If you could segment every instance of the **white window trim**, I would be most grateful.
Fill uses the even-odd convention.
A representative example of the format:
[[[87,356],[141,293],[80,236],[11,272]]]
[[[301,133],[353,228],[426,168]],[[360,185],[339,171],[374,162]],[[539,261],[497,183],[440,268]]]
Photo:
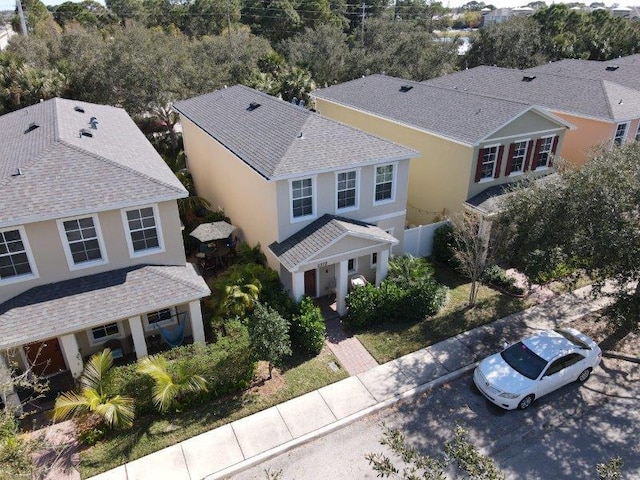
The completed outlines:
[[[290,223],[296,223],[310,220],[316,218],[317,204],[316,186],[317,184],[317,176],[313,175],[314,176],[307,176],[289,179],[289,201]],[[294,217],[293,212],[293,182],[296,181],[306,180],[307,179],[311,179],[312,195],[312,213],[308,215],[298,217]]]
[[[177,324],[177,313],[175,307],[167,307],[149,312],[142,315],[143,321],[144,330],[147,332],[154,332],[159,333],[157,326],[162,327],[172,326]],[[148,313],[154,313],[166,309],[170,310],[171,314],[171,319],[158,322],[154,324],[149,324],[148,317]]]
[[[347,269],[348,273],[354,273],[358,272],[358,258],[356,257],[352,257],[354,258],[349,258],[347,262]],[[353,269],[349,269],[348,266],[349,260],[353,260]]]
[[[370,267],[371,269],[375,269],[377,268],[377,264],[379,261],[379,256],[380,258],[379,252],[374,252],[370,254]],[[373,258],[375,254],[376,258],[376,262],[374,264]]]
[[[89,342],[92,346],[95,346],[103,344],[108,341],[112,339],[116,339],[123,338],[124,334],[123,329],[119,321],[114,322],[108,322],[107,324],[95,326],[90,328],[86,331]],[[96,339],[93,334],[93,329],[101,327],[112,323],[116,323],[118,329],[118,333],[100,338],[101,339]]]
[[[618,138],[616,135],[618,127],[623,126],[624,126],[624,132],[621,138],[621,142],[620,145],[623,145],[627,140],[628,131],[629,131],[630,122],[620,122],[616,124],[614,132],[614,136],[612,142],[612,146],[616,146],[616,138]]]
[[[636,133],[634,139],[636,141],[640,141],[640,119],[638,122],[637,130],[636,128]]]
[[[13,227],[0,228],[0,232],[18,230],[30,265],[31,273],[9,277],[10,278],[0,279],[0,285],[6,285],[35,279],[39,278],[39,274],[36,265],[28,240],[24,226],[11,226]]]
[[[72,271],[88,268],[108,263],[107,255],[103,237],[100,226],[99,220],[97,214],[91,214],[65,218],[57,220],[58,229],[65,254],[69,268]],[[64,221],[77,220],[89,217],[92,218],[102,258],[99,260],[93,260],[76,264],[74,263],[72,255],[64,226]]]
[[[374,165],[373,172],[373,205],[377,206],[381,205],[395,202],[396,193],[396,189],[398,181],[398,162],[391,162],[382,164]],[[392,166],[392,179],[391,198],[377,201],[375,197],[376,193],[376,186],[377,168],[387,166]]]
[[[159,211],[157,204],[149,204],[147,205],[143,205],[121,209],[121,214],[127,245],[129,250],[130,258],[136,258],[161,253],[165,251],[164,241]],[[134,250],[126,212],[133,210],[140,210],[145,208],[152,208],[156,225],[158,237],[159,246],[155,248],[143,250],[138,252]]]
[[[348,170],[344,170],[335,172],[335,208],[336,212],[345,212],[357,210],[359,209],[360,191],[360,169],[352,169]],[[338,180],[339,174],[346,173],[350,172],[355,172],[356,176],[355,183],[355,205],[353,206],[341,208],[338,207]]]
[[[524,172],[524,167],[526,163],[527,158],[530,152],[529,151],[529,144],[531,140],[531,138],[527,138],[527,139],[516,140],[512,142],[511,143],[515,144],[524,142],[525,144],[525,149],[523,161],[520,170],[518,170],[508,173],[507,176],[515,176],[522,175]],[[513,159],[508,159],[511,160]]]
[[[496,148],[495,157],[493,164],[492,172],[490,176],[486,177],[481,177],[477,183],[484,183],[491,182],[496,180],[495,175],[496,168],[498,163],[498,156],[500,152],[500,147],[503,144],[498,143],[496,144],[492,144],[481,147],[484,150],[490,149],[492,148]],[[478,160],[482,164],[484,159],[484,152],[483,153],[483,158]],[[482,166],[480,167],[482,170]]]
[[[541,147],[544,140],[550,138],[552,139],[549,148],[546,165],[538,166],[539,156],[541,152],[540,151],[534,152],[534,158],[531,160],[536,162],[535,168],[532,166],[530,166],[532,171],[543,171],[549,168],[549,162],[553,154],[553,148],[554,138],[559,135],[549,135],[545,136],[539,138],[541,141],[540,145]]]

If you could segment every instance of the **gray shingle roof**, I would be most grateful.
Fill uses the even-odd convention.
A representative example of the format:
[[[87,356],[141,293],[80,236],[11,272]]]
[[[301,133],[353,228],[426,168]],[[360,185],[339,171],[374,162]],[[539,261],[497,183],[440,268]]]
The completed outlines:
[[[233,87],[213,92],[176,103],[174,107],[183,116],[193,122],[264,177],[268,179],[284,178],[303,173],[318,172],[392,159],[404,159],[417,156],[417,152],[326,118],[302,108],[249,88],[237,85]],[[248,111],[249,105],[254,102],[261,105],[257,108]]]
[[[604,80],[624,86],[636,90],[640,90],[640,63],[635,63],[629,60],[625,64],[621,58],[606,62],[600,61],[573,59],[566,59],[555,62],[548,63],[534,68],[527,69],[526,72],[533,74],[537,73],[567,77],[597,80]]]
[[[187,192],[149,142],[124,110],[114,107],[56,98],[0,116],[0,226],[54,218],[88,212],[93,212],[154,201],[174,199],[187,196]],[[97,129],[90,129],[90,117],[97,117]],[[92,132],[92,137],[80,136],[81,128]],[[34,130],[26,132],[31,123],[38,125]],[[81,107],[85,113],[76,111],[75,107]],[[14,177],[19,168],[21,174]]]
[[[414,82],[383,75],[372,75],[367,77],[315,91],[314,96],[378,115],[425,131],[473,145],[506,124],[510,120],[531,108],[528,103],[501,99]],[[399,89],[405,85],[412,87],[409,91],[403,92]]]
[[[32,288],[0,305],[0,349],[14,347],[28,342],[41,340],[82,330],[198,299],[208,295],[210,291],[203,279],[195,271],[191,263],[184,266],[138,266],[110,271]]]
[[[610,121],[618,121],[640,116],[640,92],[601,79],[578,78],[487,66],[481,66],[471,69],[450,74],[423,82],[425,84],[457,91],[477,92],[498,98],[511,99],[535,105],[540,105],[555,110]],[[530,81],[523,81],[524,76],[536,76]]]
[[[351,235],[393,245],[398,243],[397,239],[378,227],[367,223],[332,215],[326,214],[321,217],[282,242],[273,242],[268,248],[276,255],[283,266],[292,272],[297,266],[306,261],[340,238]]]

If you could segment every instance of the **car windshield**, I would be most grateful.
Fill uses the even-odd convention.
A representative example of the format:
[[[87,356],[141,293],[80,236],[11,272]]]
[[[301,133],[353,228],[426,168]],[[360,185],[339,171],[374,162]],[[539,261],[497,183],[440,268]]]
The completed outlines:
[[[500,353],[505,362],[511,366],[515,370],[522,375],[530,379],[536,379],[547,365],[546,361],[526,347],[522,342],[518,342]]]

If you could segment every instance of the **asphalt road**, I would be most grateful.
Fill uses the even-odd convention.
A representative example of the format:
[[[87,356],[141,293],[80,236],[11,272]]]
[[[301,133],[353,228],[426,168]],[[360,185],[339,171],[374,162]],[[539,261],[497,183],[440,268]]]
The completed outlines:
[[[485,453],[494,457],[509,479],[597,479],[595,464],[608,461],[614,454],[623,458],[624,479],[640,479],[640,364],[605,358],[600,367],[584,385],[571,384],[537,401],[526,411],[504,411],[490,404],[473,386],[470,373],[453,382],[362,419],[342,429],[292,450],[232,477],[236,480],[266,479],[265,469],[275,472],[282,470],[281,480],[344,479],[372,479],[377,477],[364,458],[366,453],[386,451],[379,443],[382,434],[381,423],[401,429],[413,445],[431,455],[439,455],[445,442],[451,438],[457,423],[469,431],[469,439]]]

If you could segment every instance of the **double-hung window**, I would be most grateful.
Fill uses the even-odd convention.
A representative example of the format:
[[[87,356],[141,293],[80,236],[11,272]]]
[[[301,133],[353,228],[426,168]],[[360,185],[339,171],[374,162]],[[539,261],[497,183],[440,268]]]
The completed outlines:
[[[493,178],[494,176],[497,158],[498,152],[498,146],[493,146],[489,147],[484,147],[484,154],[482,160],[481,174],[480,178],[483,179]]]
[[[29,249],[26,240],[26,236],[22,227],[12,227],[0,231],[0,284],[13,282],[34,277],[36,274]]]
[[[616,130],[616,132],[614,138],[614,144],[618,145],[622,145],[624,142],[626,138],[627,131],[629,124],[625,122],[626,123],[621,123],[617,125]]]
[[[639,121],[635,136],[635,141],[640,141],[640,121]]]
[[[75,269],[105,263],[106,259],[104,253],[103,243],[98,221],[97,216],[87,216],[61,220],[58,221],[58,226],[67,258],[68,263],[71,269]]]
[[[527,141],[522,141],[513,143],[513,155],[511,161],[511,169],[510,174],[518,173],[523,171],[523,169],[527,152]]]
[[[337,210],[349,209],[357,207],[357,171],[349,171],[347,172],[341,172],[337,174],[337,183],[336,187],[337,195]]]
[[[154,253],[158,253],[164,249],[158,213],[155,205],[132,209],[123,210],[123,218],[127,232],[127,241],[131,257],[141,256]]]
[[[375,167],[375,202],[393,201],[394,187],[393,183],[394,179],[394,164],[388,164]]]
[[[172,308],[166,308],[161,310],[147,313],[146,316],[146,326],[148,330],[152,330],[159,326],[165,326],[177,323],[177,318]]]
[[[106,324],[101,326],[95,327],[91,329],[91,335],[90,339],[93,344],[101,343],[109,339],[114,338],[120,337],[120,331],[119,326],[117,322]]]
[[[540,139],[540,144],[538,152],[537,159],[536,168],[545,167],[549,166],[549,158],[552,152],[554,137],[550,136],[551,137],[545,137]]]
[[[291,181],[291,197],[292,201],[291,205],[292,211],[292,218],[297,219],[312,216],[314,211],[313,206],[313,178],[305,178]]]

